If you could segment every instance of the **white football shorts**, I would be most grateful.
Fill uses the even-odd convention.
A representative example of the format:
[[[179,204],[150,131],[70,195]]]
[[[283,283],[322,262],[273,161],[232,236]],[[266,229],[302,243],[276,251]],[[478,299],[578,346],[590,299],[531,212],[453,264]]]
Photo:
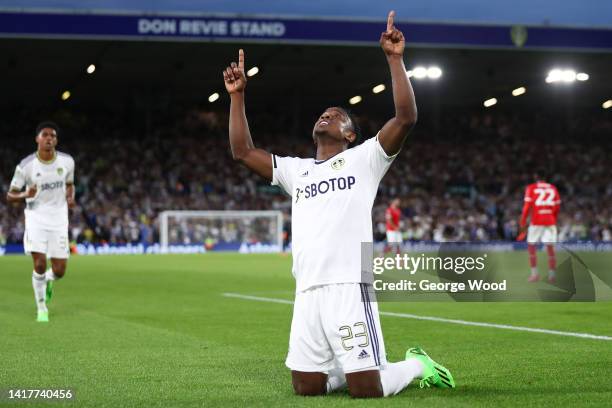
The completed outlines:
[[[391,231],[387,230],[386,234],[388,243],[402,243],[403,241],[402,235],[400,231],[399,230],[393,231]]]
[[[326,373],[335,368],[340,368],[346,373],[378,369],[386,364],[385,348],[379,319],[377,302],[373,297],[373,290],[370,285],[355,283],[341,283],[317,286],[296,294],[286,366],[292,370],[306,372],[322,372]]]
[[[535,244],[541,242],[545,244],[553,244],[557,242],[557,229],[555,225],[547,226],[535,225],[531,225],[528,227],[527,242],[531,244]]]
[[[27,254],[34,252],[46,254],[48,258],[65,259],[69,258],[70,253],[68,241],[68,234],[67,230],[50,230],[30,227],[25,229],[23,242],[24,246],[24,252]]]

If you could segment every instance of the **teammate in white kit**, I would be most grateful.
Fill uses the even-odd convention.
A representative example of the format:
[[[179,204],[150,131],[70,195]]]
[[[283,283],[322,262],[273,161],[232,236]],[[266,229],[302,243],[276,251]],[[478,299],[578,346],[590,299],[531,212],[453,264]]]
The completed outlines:
[[[18,202],[25,201],[25,218],[24,251],[32,256],[34,267],[32,282],[37,308],[37,322],[48,322],[48,312],[47,305],[52,295],[53,281],[64,276],[69,255],[68,230],[68,208],[74,206],[74,174],[75,164],[73,158],[69,155],[55,150],[58,140],[58,126],[52,122],[43,122],[36,129],[37,152],[30,155],[23,159],[16,168],[7,196],[8,202]],[[51,259],[51,268],[47,269],[47,258]]]
[[[417,118],[415,99],[403,62],[404,36],[393,24],[394,11],[388,17],[387,30],[381,34],[380,42],[390,67],[396,116],[388,121],[376,136],[353,148],[360,132],[353,118],[345,109],[337,107],[328,108],[320,117],[313,128],[313,138],[317,148],[316,159],[302,159],[294,157],[280,157],[254,147],[245,114],[244,93],[246,82],[244,71],[244,52],[240,49],[238,64],[232,62],[223,73],[226,88],[231,97],[229,136],[233,157],[254,171],[282,188],[292,199],[292,230],[293,274],[296,280],[296,293],[286,365],[291,369],[294,389],[298,395],[320,395],[348,386],[350,394],[355,397],[379,397],[397,394],[415,378],[421,378],[421,386],[454,387],[454,381],[449,371],[429,358],[419,347],[407,350],[405,362],[387,363],[376,301],[371,298],[372,291],[361,271],[361,242],[373,242],[371,212],[379,183],[403,145],[405,139]]]

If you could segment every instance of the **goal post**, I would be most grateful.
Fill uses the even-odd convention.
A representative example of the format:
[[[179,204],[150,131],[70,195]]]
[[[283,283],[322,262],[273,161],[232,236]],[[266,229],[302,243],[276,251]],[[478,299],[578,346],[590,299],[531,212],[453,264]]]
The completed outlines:
[[[168,252],[168,248],[173,245],[201,244],[210,249],[217,249],[231,251],[245,251],[245,249],[254,248],[263,252],[283,252],[283,215],[281,211],[220,211],[172,210],[160,212],[160,245],[162,252]]]

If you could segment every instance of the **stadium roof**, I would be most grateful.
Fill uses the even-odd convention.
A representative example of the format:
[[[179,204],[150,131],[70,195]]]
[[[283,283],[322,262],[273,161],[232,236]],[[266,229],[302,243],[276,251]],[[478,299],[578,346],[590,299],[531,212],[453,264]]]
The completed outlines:
[[[2,105],[81,106],[103,106],[118,107],[139,102],[155,106],[162,102],[183,104],[198,103],[206,105],[208,96],[215,92],[221,93],[221,98],[209,106],[214,107],[227,102],[220,71],[231,61],[236,59],[239,45],[226,43],[84,41],[15,39],[1,39],[0,50],[4,61],[0,65],[3,92]],[[601,109],[602,101],[612,98],[612,84],[609,79],[612,54],[504,50],[436,49],[407,48],[405,61],[409,70],[418,65],[440,67],[444,72],[439,80],[413,80],[422,110],[439,106],[458,107],[481,107],[485,99],[494,97],[503,105],[538,107],[558,104],[569,107]],[[354,110],[388,110],[391,106],[389,76],[381,49],[374,47],[281,45],[273,44],[244,44],[247,67],[259,66],[259,73],[250,79],[248,89],[250,109],[264,109],[268,106],[286,106],[290,102],[307,109],[320,109],[324,105],[347,104],[349,97],[361,95],[364,100]],[[584,82],[547,84],[545,80],[548,71],[554,67],[570,68],[589,74],[589,80]],[[372,86],[386,82],[388,90],[376,95],[372,94]],[[521,86],[527,87],[527,94],[513,98],[510,91]],[[71,91],[71,97],[64,103],[59,97],[65,89]],[[92,63],[96,65],[96,72],[89,76],[84,70]]]

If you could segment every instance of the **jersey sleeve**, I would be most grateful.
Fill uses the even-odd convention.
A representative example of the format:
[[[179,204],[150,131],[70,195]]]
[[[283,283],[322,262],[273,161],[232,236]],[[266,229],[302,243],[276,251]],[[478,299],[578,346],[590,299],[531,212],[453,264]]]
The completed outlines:
[[[74,159],[71,158],[68,165],[68,170],[66,176],[65,183],[68,184],[74,184],[74,183],[75,164]]]
[[[282,157],[272,154],[273,175],[271,184],[281,187],[285,192],[291,196],[293,191],[293,184],[301,159],[294,157]]]
[[[362,148],[365,149],[366,159],[371,171],[371,173],[374,177],[374,181],[378,184],[385,174],[393,161],[397,156],[397,154],[390,156],[386,154],[378,139],[378,133],[376,136],[367,140],[362,144]]]
[[[14,175],[10,184],[10,190],[22,190],[26,183],[26,178],[24,170],[18,165],[16,167]]]

